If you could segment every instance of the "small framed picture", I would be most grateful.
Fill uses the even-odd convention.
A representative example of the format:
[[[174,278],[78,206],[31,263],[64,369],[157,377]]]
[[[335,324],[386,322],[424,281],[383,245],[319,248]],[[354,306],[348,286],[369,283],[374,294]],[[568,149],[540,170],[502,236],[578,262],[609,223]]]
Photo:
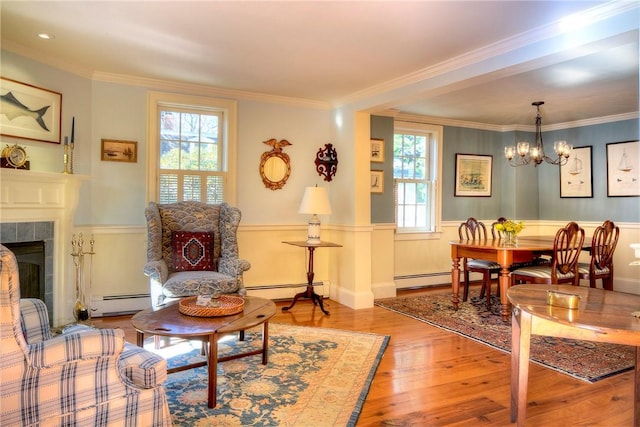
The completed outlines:
[[[570,155],[566,164],[560,166],[560,197],[563,198],[593,197],[592,188],[592,146],[586,146],[584,147],[574,147]]]
[[[384,162],[384,143],[385,143],[384,139],[380,139],[372,138],[370,141],[371,152],[370,157],[370,162],[376,162],[380,163]]]
[[[371,173],[371,180],[370,189],[371,193],[384,193],[384,171],[372,170]]]
[[[108,139],[102,139],[101,152],[101,161],[112,161],[137,163],[137,142],[135,141],[112,140]]]
[[[638,164],[640,159],[640,141],[626,141],[606,144],[607,163],[607,192],[608,197],[624,196],[640,196],[640,165]]]
[[[492,193],[492,164],[493,156],[489,155],[456,154],[455,175],[455,191],[454,196],[479,197],[490,197]]]

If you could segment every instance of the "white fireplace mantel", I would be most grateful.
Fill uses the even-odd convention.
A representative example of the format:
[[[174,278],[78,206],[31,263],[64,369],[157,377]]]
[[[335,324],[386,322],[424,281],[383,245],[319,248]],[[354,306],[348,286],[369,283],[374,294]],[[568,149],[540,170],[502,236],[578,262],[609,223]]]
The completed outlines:
[[[74,215],[78,205],[80,187],[83,181],[88,180],[88,176],[80,175],[8,169],[0,169],[0,223],[52,221],[54,225],[53,272],[53,325],[60,325],[68,322],[73,318],[72,313],[75,296],[71,256],[71,235]]]

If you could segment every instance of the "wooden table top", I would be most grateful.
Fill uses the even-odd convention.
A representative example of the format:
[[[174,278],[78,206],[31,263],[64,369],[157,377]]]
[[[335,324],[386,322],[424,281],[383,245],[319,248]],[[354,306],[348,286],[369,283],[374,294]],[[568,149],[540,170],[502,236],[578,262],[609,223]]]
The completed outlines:
[[[309,243],[306,241],[284,241],[281,243],[283,243],[296,246],[308,248],[323,247],[342,247],[342,245],[336,243],[324,241],[322,241],[319,243]]]
[[[147,334],[177,337],[192,337],[205,336],[217,333],[228,333],[248,329],[268,321],[276,312],[276,306],[274,302],[268,299],[258,297],[244,296],[245,303],[243,311],[235,315],[212,317],[197,317],[185,315],[179,312],[178,300],[156,311],[150,308],[142,311],[134,315],[131,320],[134,327],[137,331]]]
[[[516,307],[537,317],[570,326],[608,333],[613,331],[624,332],[640,332],[640,319],[631,314],[640,311],[640,295],[576,286],[562,285],[524,284],[511,287],[507,292],[508,300]],[[548,290],[581,296],[578,309],[569,309],[547,305],[547,294]]]
[[[498,239],[454,240],[448,242],[454,246],[460,246],[471,247],[481,249],[485,249],[516,250],[523,250],[536,251],[553,249],[554,241],[554,236],[519,236],[518,239],[517,245],[513,246],[504,246],[504,240]]]

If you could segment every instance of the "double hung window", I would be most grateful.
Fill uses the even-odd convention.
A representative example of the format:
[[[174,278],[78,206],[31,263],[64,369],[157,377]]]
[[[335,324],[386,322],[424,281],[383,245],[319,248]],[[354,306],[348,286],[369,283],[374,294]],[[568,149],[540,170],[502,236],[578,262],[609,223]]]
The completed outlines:
[[[439,179],[441,162],[440,158],[442,135],[442,126],[437,126],[403,122],[396,122],[394,135],[393,158],[393,166],[396,224],[398,232],[434,232],[438,229],[440,214],[440,202]]]
[[[172,203],[180,201],[200,201],[216,205],[225,201],[233,203],[234,197],[233,191],[234,185],[230,185],[230,155],[234,146],[230,136],[236,133],[229,131],[234,122],[229,120],[234,113],[234,109],[229,109],[227,105],[217,105],[214,99],[185,99],[180,104],[174,99],[166,102],[159,95],[153,105],[153,131],[157,139],[151,140],[150,152],[156,153],[149,158],[154,161],[155,171],[153,183],[155,188],[153,199],[161,203]]]

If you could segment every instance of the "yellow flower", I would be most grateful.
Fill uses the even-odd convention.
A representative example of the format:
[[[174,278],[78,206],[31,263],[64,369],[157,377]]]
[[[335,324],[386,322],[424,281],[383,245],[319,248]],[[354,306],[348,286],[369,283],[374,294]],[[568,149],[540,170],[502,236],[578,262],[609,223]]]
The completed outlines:
[[[516,235],[520,233],[525,227],[524,223],[521,221],[506,220],[503,224],[496,224],[495,228],[499,231],[516,234]]]

